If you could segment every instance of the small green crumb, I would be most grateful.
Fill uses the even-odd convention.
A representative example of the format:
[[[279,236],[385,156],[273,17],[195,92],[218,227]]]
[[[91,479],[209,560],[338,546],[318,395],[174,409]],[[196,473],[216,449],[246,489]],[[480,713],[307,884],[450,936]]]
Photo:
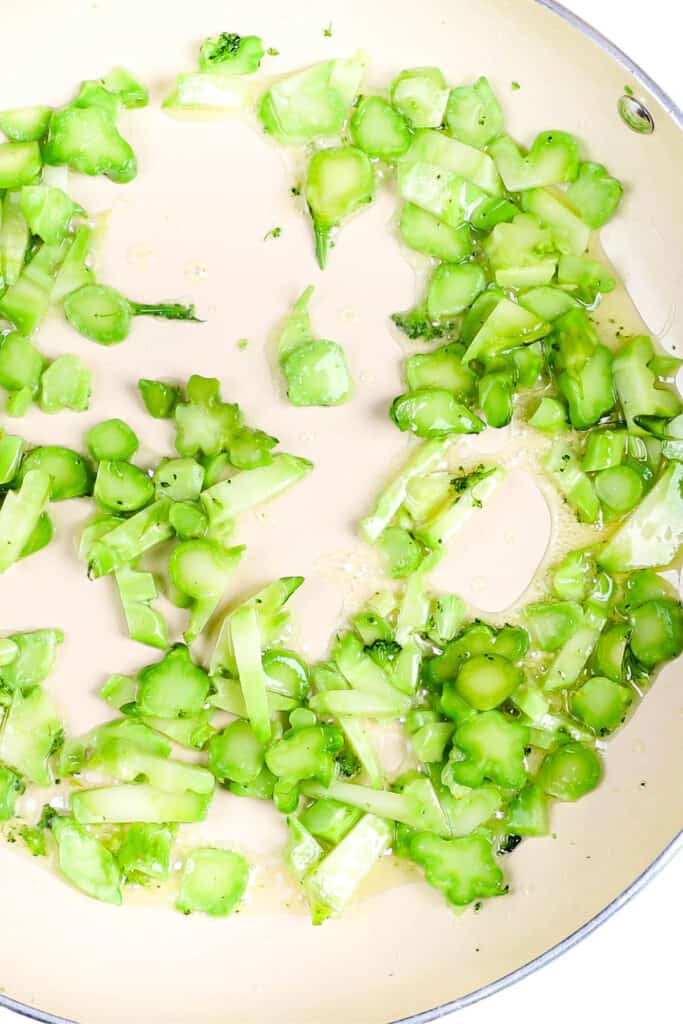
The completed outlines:
[[[323,30],[323,35],[328,38],[332,37],[333,33],[333,25],[331,21],[327,25]]]
[[[521,89],[521,84],[517,81],[512,81],[511,84],[511,88],[513,91],[517,91]]]
[[[280,51],[276,48],[274,47],[270,47],[266,50],[266,54],[269,56],[276,56],[280,55]]]
[[[631,86],[627,84],[627,85],[624,86],[624,93],[630,97],[634,97],[634,92]]]
[[[299,184],[295,184],[297,185],[292,186],[290,190],[292,195],[296,197],[300,196],[301,194],[301,187]]]
[[[249,345],[249,339],[245,338],[240,338],[237,343],[237,346],[239,350],[243,351],[247,349]]]
[[[272,229],[266,233],[263,240],[276,239],[280,237],[282,233],[282,228],[278,226]]]

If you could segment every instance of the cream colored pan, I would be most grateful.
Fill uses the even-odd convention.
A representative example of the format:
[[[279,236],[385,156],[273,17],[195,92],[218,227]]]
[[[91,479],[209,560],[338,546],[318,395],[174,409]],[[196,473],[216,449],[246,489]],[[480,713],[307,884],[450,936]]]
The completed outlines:
[[[317,658],[334,626],[374,583],[353,526],[405,449],[405,440],[387,421],[386,406],[399,389],[400,348],[387,326],[389,313],[411,304],[415,276],[389,235],[393,206],[389,193],[345,230],[324,275],[315,268],[308,225],[288,197],[293,174],[284,156],[243,121],[173,121],[158,108],[175,72],[191,68],[199,39],[221,30],[258,33],[282,54],[269,59],[273,73],[362,48],[371,56],[371,80],[381,84],[404,66],[436,63],[453,83],[486,74],[502,98],[510,133],[528,143],[541,128],[566,128],[627,184],[624,209],[604,233],[603,243],[650,331],[670,345],[683,344],[681,253],[683,142],[680,111],[616,49],[554,4],[515,0],[193,0],[3,0],[1,106],[66,101],[79,80],[98,76],[115,63],[129,66],[152,86],[152,107],[127,115],[126,130],[139,156],[140,176],[128,186],[78,181],[75,192],[90,210],[111,210],[101,277],[135,299],[192,298],[205,325],[137,322],[130,341],[109,350],[92,345],[54,320],[40,340],[46,352],[77,351],[94,370],[96,399],[89,414],[28,417],[25,428],[30,440],[78,444],[85,426],[109,415],[123,416],[159,454],[170,444],[166,425],[143,417],[133,391],[138,376],[184,378],[192,372],[221,376],[224,393],[242,403],[249,418],[278,436],[285,448],[316,460],[317,472],[246,527],[249,557],[236,586],[240,593],[283,573],[308,577],[295,609],[302,648]],[[523,975],[587,933],[634,892],[674,850],[683,821],[683,691],[680,664],[663,673],[629,725],[609,744],[605,782],[588,799],[554,810],[554,838],[524,842],[507,863],[513,894],[456,918],[438,894],[398,867],[383,867],[345,918],[314,929],[278,865],[283,830],[272,807],[237,798],[218,800],[202,836],[229,842],[254,862],[256,877],[247,909],[223,921],[189,917],[134,899],[124,909],[97,904],[57,880],[46,866],[4,845],[0,849],[0,1002],[36,1020],[103,1024],[380,1024],[430,1021]],[[105,717],[95,692],[107,673],[133,671],[145,660],[145,650],[125,639],[108,582],[88,584],[73,552],[86,507],[62,510],[56,544],[0,579],[0,626],[6,631],[58,625],[68,634],[53,683],[70,729],[85,729]],[[508,494],[464,541],[445,581],[483,611],[498,611],[520,594],[548,548],[549,513],[520,461]],[[286,308],[308,283],[317,285],[312,314],[321,334],[344,342],[358,383],[354,400],[338,410],[296,410],[281,399],[271,369],[268,340]],[[615,111],[627,84],[648,107],[657,128],[650,136],[634,134]],[[610,308],[627,330],[639,330],[639,319],[622,294]],[[276,224],[284,229],[278,240],[262,241]]]

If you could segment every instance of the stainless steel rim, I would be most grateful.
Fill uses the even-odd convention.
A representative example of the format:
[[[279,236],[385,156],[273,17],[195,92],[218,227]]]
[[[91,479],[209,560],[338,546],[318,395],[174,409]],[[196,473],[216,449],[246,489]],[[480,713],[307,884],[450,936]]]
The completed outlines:
[[[590,934],[646,886],[683,848],[683,829],[632,884],[585,924],[545,952],[514,971],[483,987],[457,999],[420,1013],[394,1021],[389,1024],[429,1024],[481,1000],[521,980],[556,959]],[[656,98],[668,115],[683,129],[683,110],[657,84],[645,71],[605,36],[581,18],[554,0],[533,0],[563,19],[610,55]],[[77,1024],[72,1020],[31,1007],[0,993],[0,1007],[11,1011],[23,1018],[48,1024]]]

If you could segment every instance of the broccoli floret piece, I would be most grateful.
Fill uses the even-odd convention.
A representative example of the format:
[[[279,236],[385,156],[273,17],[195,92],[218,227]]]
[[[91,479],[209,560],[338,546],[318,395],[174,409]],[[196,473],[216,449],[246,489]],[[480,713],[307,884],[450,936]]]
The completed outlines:
[[[420,339],[425,341],[429,341],[452,335],[454,328],[453,321],[445,320],[438,322],[434,322],[429,318],[426,300],[406,312],[392,314],[391,319],[396,326],[412,340]]]

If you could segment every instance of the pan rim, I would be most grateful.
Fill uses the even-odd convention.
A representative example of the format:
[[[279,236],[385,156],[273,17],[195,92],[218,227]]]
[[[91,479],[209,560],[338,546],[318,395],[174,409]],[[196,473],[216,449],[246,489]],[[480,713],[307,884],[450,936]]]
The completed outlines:
[[[459,998],[424,1011],[392,1021],[386,1024],[427,1024],[444,1019],[448,1015],[474,1004],[522,980],[558,958],[592,933],[637,895],[683,848],[683,828],[633,882],[596,914],[573,932],[541,954],[505,975]],[[683,131],[683,110],[643,69],[605,35],[556,0],[532,0],[537,4],[553,13],[602,49],[644,86],[678,127]],[[9,1010],[21,1018],[47,1024],[78,1024],[73,1019],[56,1015],[16,1000],[0,991],[0,1008]]]

